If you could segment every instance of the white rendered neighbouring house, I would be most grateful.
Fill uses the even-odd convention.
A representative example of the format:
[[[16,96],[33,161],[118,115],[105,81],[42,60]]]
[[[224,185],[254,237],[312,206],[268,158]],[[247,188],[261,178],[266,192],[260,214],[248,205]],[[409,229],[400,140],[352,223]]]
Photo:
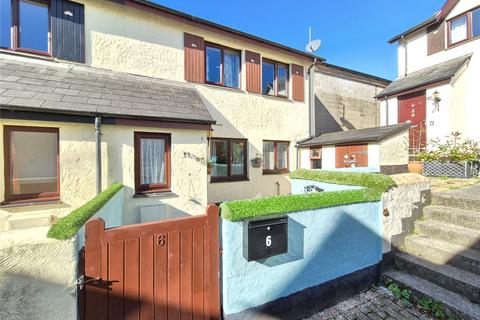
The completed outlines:
[[[478,125],[480,114],[480,0],[448,0],[440,11],[427,20],[389,40],[389,44],[398,43],[398,78],[376,96],[380,99],[380,125],[388,125],[410,121],[412,125],[410,131],[410,150],[425,148],[434,139],[443,139],[453,132],[460,132],[465,139],[480,140],[480,132]]]

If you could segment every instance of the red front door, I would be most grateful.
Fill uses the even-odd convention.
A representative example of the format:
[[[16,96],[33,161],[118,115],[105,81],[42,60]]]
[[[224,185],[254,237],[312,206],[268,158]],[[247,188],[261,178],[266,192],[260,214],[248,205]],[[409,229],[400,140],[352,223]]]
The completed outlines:
[[[411,126],[409,134],[410,138],[409,146],[411,152],[424,149],[426,145],[426,96],[425,90],[398,97],[398,123],[410,122]]]

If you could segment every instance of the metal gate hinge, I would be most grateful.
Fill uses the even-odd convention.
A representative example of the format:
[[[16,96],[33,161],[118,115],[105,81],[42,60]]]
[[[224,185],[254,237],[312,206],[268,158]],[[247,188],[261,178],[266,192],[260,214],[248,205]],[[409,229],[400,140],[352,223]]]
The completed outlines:
[[[83,275],[82,275],[76,280],[76,284],[79,289],[82,290],[85,284],[91,283],[93,282],[102,281],[102,278],[100,277],[92,278],[85,280],[85,276]]]

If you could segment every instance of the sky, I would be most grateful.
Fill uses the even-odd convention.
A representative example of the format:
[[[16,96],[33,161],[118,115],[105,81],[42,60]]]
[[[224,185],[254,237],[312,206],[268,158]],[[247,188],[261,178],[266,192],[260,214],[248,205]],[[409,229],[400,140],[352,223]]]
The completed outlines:
[[[296,0],[292,1],[280,0],[249,0],[233,1],[209,0],[150,0],[156,3],[264,38],[298,49],[303,50],[308,40],[308,26],[312,27],[312,39],[321,39],[322,43],[321,47],[316,53],[330,63],[388,79],[395,79],[397,74],[397,63],[396,44],[388,45],[387,40],[430,17],[441,8],[445,0],[336,0],[332,1],[322,0]]]

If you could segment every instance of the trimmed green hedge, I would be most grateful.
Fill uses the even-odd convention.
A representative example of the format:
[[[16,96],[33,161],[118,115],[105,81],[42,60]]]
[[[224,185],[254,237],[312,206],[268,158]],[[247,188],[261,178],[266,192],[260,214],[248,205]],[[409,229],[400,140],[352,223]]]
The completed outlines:
[[[259,199],[234,201],[222,203],[221,207],[221,212],[222,218],[232,221],[240,221],[248,218],[293,212],[358,203],[367,202],[379,201],[382,193],[395,185],[394,181],[389,177],[381,174],[371,173],[360,173],[336,172],[305,170],[303,169],[292,172],[289,176],[293,179],[302,179],[322,182],[356,186],[361,186],[366,189],[338,191],[332,192],[313,193],[302,195],[289,195],[263,198]]]
[[[93,216],[119,191],[123,188],[123,184],[117,183],[112,185],[82,206],[74,210],[66,216],[62,218],[55,224],[50,227],[47,237],[62,240],[68,239],[74,236],[83,225]]]

